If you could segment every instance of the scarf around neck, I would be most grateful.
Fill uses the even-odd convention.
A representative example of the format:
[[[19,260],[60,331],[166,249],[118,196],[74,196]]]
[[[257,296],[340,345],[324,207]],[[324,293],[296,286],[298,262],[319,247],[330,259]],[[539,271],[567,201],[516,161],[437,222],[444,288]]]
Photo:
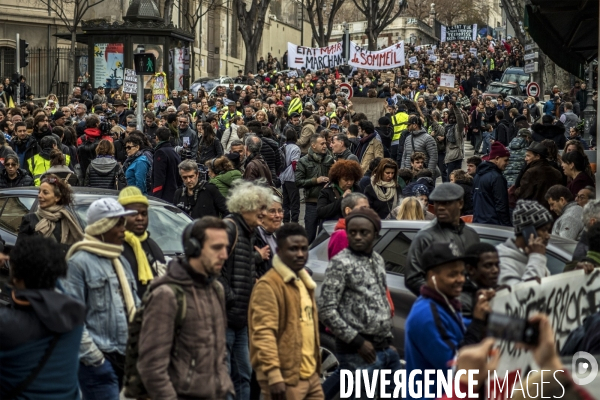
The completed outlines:
[[[126,275],[122,264],[119,258],[123,251],[123,246],[116,245],[103,242],[86,233],[83,238],[83,240],[76,243],[69,249],[66,258],[68,260],[79,251],[84,251],[100,257],[110,259],[118,279],[121,290],[128,318],[131,322],[135,314],[136,308],[132,290]]]
[[[84,233],[72,213],[67,210],[63,205],[55,205],[44,209],[39,209],[35,214],[40,218],[34,229],[38,233],[47,238],[52,237],[57,222],[60,222],[61,226],[61,236],[60,243],[71,245],[83,239]]]
[[[138,278],[142,285],[147,285],[154,277],[147,257],[145,252],[142,246],[142,242],[146,241],[149,237],[147,230],[143,235],[139,236],[129,231],[125,231],[125,242],[131,246],[133,250],[136,260],[138,268]]]
[[[373,175],[370,180],[373,188],[376,195],[379,200],[387,202],[393,199],[393,204],[396,204],[397,198],[397,184],[393,180],[389,182],[379,181],[375,182],[375,178]],[[385,192],[381,189],[383,188],[387,189]]]

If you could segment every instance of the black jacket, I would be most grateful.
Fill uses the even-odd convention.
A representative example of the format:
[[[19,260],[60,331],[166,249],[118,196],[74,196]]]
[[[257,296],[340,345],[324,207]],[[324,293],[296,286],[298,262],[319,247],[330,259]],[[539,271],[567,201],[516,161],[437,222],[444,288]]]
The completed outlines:
[[[267,164],[272,175],[273,179],[277,177],[277,173],[280,169],[281,165],[278,147],[277,142],[269,138],[259,136],[262,142],[260,153]]]
[[[33,186],[34,184],[33,179],[27,170],[20,168],[17,171],[17,175],[15,179],[11,180],[9,178],[6,169],[3,169],[0,173],[0,188],[7,188],[18,187]]]
[[[186,213],[193,219],[197,219],[206,216],[211,216],[220,217],[228,214],[225,199],[218,189],[214,184],[203,181],[195,187],[194,195],[190,196],[187,195],[187,188],[183,187],[176,190],[174,195],[173,204]]]
[[[23,216],[19,229],[16,244],[25,237],[37,235],[38,234],[35,230],[35,227],[39,221],[39,217],[33,211]],[[55,224],[55,228],[51,236],[57,241],[55,242],[60,243],[61,238],[62,234],[62,229],[60,221]],[[70,245],[63,244],[59,244],[60,248],[64,253],[65,255],[70,247]]]
[[[198,149],[197,162],[200,164],[204,164],[208,161],[215,158],[222,156],[224,154],[222,145],[220,141],[215,137],[212,144],[206,144],[202,139]]]
[[[15,136],[13,140],[10,142],[10,146],[15,152],[19,158],[20,166],[23,167],[27,167],[27,160],[35,155],[39,153],[40,149],[36,140],[32,136],[28,136],[24,141],[21,141]]]
[[[142,248],[145,253],[151,268],[152,272],[155,277],[157,276],[157,271],[155,271],[153,267],[156,261],[162,263],[166,262],[163,252],[155,241],[150,236],[144,241],[142,243]],[[150,282],[146,285],[142,285],[138,278],[138,266],[133,249],[127,242],[123,242],[123,252],[122,254],[130,264],[133,275],[136,279],[138,296],[141,298],[144,294]]]
[[[532,137],[535,142],[540,142],[546,139],[553,140],[556,144],[559,150],[563,149],[565,147],[567,139],[566,139],[564,126],[560,121],[555,124],[546,124],[536,123],[532,125]]]
[[[100,157],[91,161],[89,166],[85,173],[84,186],[91,187],[115,190],[120,190],[127,186],[127,182],[121,165],[112,157]]]
[[[461,215],[473,215],[473,180],[469,180],[467,181],[455,181],[455,183],[462,187],[464,191],[464,198],[463,196],[464,203],[463,208],[461,211]]]
[[[506,179],[503,175],[501,170],[494,164],[490,162],[483,162],[477,167],[477,171],[474,180],[473,205],[473,222],[485,224],[505,226],[511,226],[509,207],[508,189]]]
[[[77,154],[80,166],[82,171],[87,171],[88,168],[92,160],[96,158],[96,149],[100,141],[101,140],[95,139],[88,139],[84,142],[82,144],[77,150]]]
[[[226,296],[226,307],[227,311],[228,327],[237,330],[247,327],[248,307],[251,293],[254,283],[256,274],[255,267],[255,252],[254,248],[255,240],[255,231],[250,228],[240,214],[231,214],[226,217],[227,229],[229,240],[228,252],[229,256],[224,266],[223,266],[219,280],[223,285]]]
[[[178,166],[181,160],[170,142],[161,142],[156,146],[153,158],[152,171],[153,169],[152,190],[152,195],[168,202],[172,204],[175,193],[182,184],[181,178],[179,174]]]
[[[494,140],[498,141],[508,148],[510,141],[511,132],[513,128],[508,120],[504,119],[499,121],[496,128],[496,132]]]
[[[463,317],[471,319],[473,318],[473,313],[474,307],[477,302],[476,295],[479,289],[467,276],[463,285],[463,289],[459,298],[461,305],[461,313]]]
[[[377,213],[381,219],[385,219],[390,214],[392,210],[396,205],[393,198],[388,201],[383,201],[378,198],[371,184],[370,184],[365,188],[364,193],[368,199],[371,209]],[[397,187],[397,193],[396,202],[401,196],[401,191],[400,187]]]
[[[317,202],[317,215],[319,220],[327,221],[332,220],[336,221],[343,217],[341,207],[341,203],[344,196],[330,183],[321,190]],[[353,188],[353,192],[361,193],[360,187],[356,183]]]

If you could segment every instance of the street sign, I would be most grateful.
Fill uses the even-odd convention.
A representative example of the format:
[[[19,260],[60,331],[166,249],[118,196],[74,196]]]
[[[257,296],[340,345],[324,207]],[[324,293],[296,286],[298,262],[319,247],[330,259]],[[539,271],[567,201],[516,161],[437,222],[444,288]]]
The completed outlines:
[[[540,92],[540,87],[538,83],[534,82],[530,82],[527,86],[526,91],[528,96],[532,96],[533,97],[538,96]]]
[[[137,92],[137,77],[135,71],[131,69],[125,69],[124,73],[123,92],[127,93],[136,94]]]
[[[527,73],[534,73],[538,72],[538,62],[535,62],[531,63],[525,64],[524,68],[524,72]]]
[[[533,43],[525,45],[525,51],[529,51],[533,50],[537,48],[537,44],[536,43]]]
[[[524,55],[524,60],[526,61],[530,61],[539,58],[539,53],[537,52],[532,52],[534,53],[529,53]]]
[[[351,99],[353,95],[353,91],[352,86],[348,83],[342,83],[341,82],[340,87],[341,92],[345,94],[348,99]]]

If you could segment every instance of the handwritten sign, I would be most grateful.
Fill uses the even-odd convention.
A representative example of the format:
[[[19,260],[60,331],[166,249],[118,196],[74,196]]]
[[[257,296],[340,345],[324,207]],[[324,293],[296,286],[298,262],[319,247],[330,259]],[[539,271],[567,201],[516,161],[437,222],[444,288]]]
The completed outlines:
[[[343,64],[342,42],[339,42],[326,47],[318,48],[312,48],[296,45],[288,42],[288,62],[289,68],[299,69],[303,68],[314,70],[321,70],[327,68],[332,68]]]
[[[491,308],[493,312],[503,314],[522,319],[526,319],[539,312],[547,314],[554,331],[558,350],[562,349],[570,332],[582,324],[586,317],[597,311],[597,307],[600,302],[600,270],[597,269],[587,276],[582,270],[573,271],[541,279],[540,284],[536,281],[524,282],[513,286],[512,291],[504,290],[499,291],[491,302]],[[530,369],[538,369],[530,353],[517,349],[515,343],[500,341],[500,361],[497,368],[498,376],[504,377],[505,373],[514,374],[518,369],[521,374]],[[515,380],[509,379],[509,391]]]
[[[457,53],[450,53],[450,56],[452,59],[456,59],[458,57]]]
[[[429,57],[429,61],[436,62],[437,60],[437,56],[433,55],[430,55]]]
[[[405,60],[404,41],[400,42],[380,51],[374,51],[362,50],[356,43],[351,43],[350,54],[350,59],[348,64],[354,67],[374,70],[389,69],[404,66],[405,64]]]
[[[154,81],[152,88],[152,92],[153,102],[156,107],[165,107],[168,96],[169,91],[168,91],[166,75],[164,72],[155,74]]]
[[[127,93],[136,94],[137,92],[137,77],[134,69],[125,69],[124,75],[123,92]]]
[[[455,75],[451,74],[446,74],[442,73],[441,75],[440,73],[440,82],[439,87],[452,88],[454,88],[455,82]]]
[[[434,55],[434,51],[432,50],[427,50],[427,54],[430,55]]]
[[[477,24],[470,25],[460,24],[459,25],[447,26],[442,25],[441,34],[441,41],[443,42],[458,41],[462,40],[467,41],[475,41],[477,37]]]
[[[298,72],[295,70],[290,70],[292,71],[288,71],[287,76],[291,78],[295,78],[298,77]]]
[[[409,59],[409,64],[416,64],[417,62],[417,57],[415,56],[411,57]]]
[[[470,48],[469,51],[473,56],[477,56],[477,49],[475,48]]]
[[[420,52],[421,48],[420,46],[417,46],[414,48],[415,52]]]
[[[411,78],[419,78],[420,74],[419,70],[409,70],[408,77]]]

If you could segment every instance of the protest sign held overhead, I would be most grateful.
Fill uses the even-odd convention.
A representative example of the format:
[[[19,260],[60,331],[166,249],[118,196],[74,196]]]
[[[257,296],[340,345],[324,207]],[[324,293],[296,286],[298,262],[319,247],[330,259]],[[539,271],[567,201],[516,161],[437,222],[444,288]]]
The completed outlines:
[[[131,69],[125,69],[124,79],[123,86],[123,92],[132,94],[136,94],[137,92],[137,77],[135,71]]]
[[[404,41],[400,42],[380,51],[374,51],[362,50],[356,43],[351,43],[349,65],[359,68],[362,68],[374,70],[387,69],[405,66],[405,62]]]
[[[409,63],[412,64],[416,64],[417,62],[417,57],[415,56],[409,58]]]
[[[312,70],[321,70],[327,68],[333,68],[340,65],[343,65],[342,42],[339,42],[326,47],[318,48],[312,48],[296,45],[288,42],[288,60],[289,68],[293,68],[297,69],[304,68]]]
[[[429,61],[436,62],[437,62],[437,56],[433,55],[430,55],[429,57]]]
[[[417,70],[409,70],[408,77],[411,78],[419,78],[420,74],[421,73]]]
[[[470,25],[460,24],[459,25],[445,26],[442,25],[441,30],[441,42],[460,41],[472,41],[476,40],[477,36],[477,24]]]
[[[439,87],[452,88],[454,88],[455,82],[455,75],[451,74],[446,74],[442,73],[440,76],[440,82]]]

